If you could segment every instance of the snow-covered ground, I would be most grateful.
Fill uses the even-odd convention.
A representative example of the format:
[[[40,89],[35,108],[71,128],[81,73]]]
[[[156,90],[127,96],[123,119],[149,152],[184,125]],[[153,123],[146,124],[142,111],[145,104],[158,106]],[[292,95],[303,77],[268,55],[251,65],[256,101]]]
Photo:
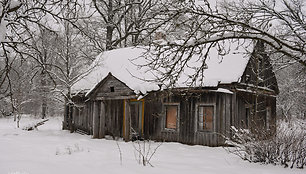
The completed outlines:
[[[61,130],[61,118],[52,118],[44,125],[33,131],[25,131],[21,129],[17,129],[12,119],[0,118],[0,174],[100,174],[102,173],[106,174],[119,173],[131,174],[144,173],[149,174],[153,173],[164,174],[191,174],[196,173],[219,174],[305,174],[305,170],[297,169],[289,169],[279,166],[255,164],[244,161],[232,154],[229,154],[223,147],[214,148],[202,146],[190,146],[177,143],[163,143],[152,158],[150,162],[155,167],[146,166],[142,166],[137,163],[137,154],[132,142],[126,143],[120,140],[118,143],[122,153],[122,165],[120,161],[120,155],[116,141],[103,139],[93,139],[89,136],[76,134]],[[21,127],[25,126],[34,120],[30,118],[22,118],[21,123]],[[151,143],[152,150],[160,143]]]

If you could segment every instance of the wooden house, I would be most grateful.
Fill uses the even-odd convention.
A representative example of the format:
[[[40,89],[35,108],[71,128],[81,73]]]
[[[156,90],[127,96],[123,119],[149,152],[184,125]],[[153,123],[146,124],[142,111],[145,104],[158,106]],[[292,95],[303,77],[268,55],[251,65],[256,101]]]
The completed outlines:
[[[278,92],[277,82],[268,57],[263,52],[263,44],[257,43],[252,49],[252,54],[245,54],[234,52],[229,53],[220,59],[215,51],[207,61],[207,68],[204,72],[204,82],[199,85],[187,86],[189,76],[188,71],[184,72],[174,87],[167,88],[153,80],[142,80],[156,77],[156,73],[146,66],[138,67],[146,58],[140,55],[144,52],[144,48],[124,48],[105,52],[98,56],[94,63],[92,71],[73,86],[73,90],[76,95],[73,99],[74,104],[66,108],[64,128],[93,135],[93,138],[102,138],[108,135],[115,137],[123,137],[126,141],[139,137],[160,141],[171,141],[189,144],[196,144],[212,146],[225,145],[224,136],[231,137],[231,126],[247,129],[260,129],[275,133],[276,113],[276,96]]]

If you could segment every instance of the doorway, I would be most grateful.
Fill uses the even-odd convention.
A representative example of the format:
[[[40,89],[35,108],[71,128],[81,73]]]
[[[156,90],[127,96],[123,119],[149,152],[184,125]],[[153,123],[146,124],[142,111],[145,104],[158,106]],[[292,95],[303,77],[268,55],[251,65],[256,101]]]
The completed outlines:
[[[143,101],[131,101],[130,103],[131,121],[131,130],[130,132],[132,136],[132,140],[139,139],[142,137],[143,133]]]

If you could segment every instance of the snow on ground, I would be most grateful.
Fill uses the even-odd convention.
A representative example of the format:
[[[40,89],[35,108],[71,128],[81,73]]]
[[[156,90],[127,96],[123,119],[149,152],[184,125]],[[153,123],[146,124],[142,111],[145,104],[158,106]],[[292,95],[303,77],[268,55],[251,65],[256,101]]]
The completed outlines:
[[[116,141],[103,139],[91,139],[91,137],[86,135],[82,135],[61,130],[61,118],[52,118],[47,122],[36,130],[32,131],[24,131],[20,128],[36,120],[27,117],[21,119],[21,127],[18,129],[12,119],[0,118],[0,174],[99,174],[103,173],[108,174],[119,173],[132,174],[143,173],[150,174],[157,173],[161,174],[165,173],[170,174],[194,174],[198,173],[217,174],[242,174],[246,173],[251,174],[294,174],[305,173],[305,170],[297,169],[287,169],[279,166],[255,164],[244,161],[232,154],[227,153],[227,151],[221,147],[214,148],[202,146],[190,146],[177,143],[163,143],[151,160],[153,167],[139,165],[136,160],[136,152],[133,146],[132,142],[126,143],[120,140],[118,143],[122,152],[123,159],[121,166],[119,151],[117,147]],[[160,143],[151,143],[151,149],[153,149]]]

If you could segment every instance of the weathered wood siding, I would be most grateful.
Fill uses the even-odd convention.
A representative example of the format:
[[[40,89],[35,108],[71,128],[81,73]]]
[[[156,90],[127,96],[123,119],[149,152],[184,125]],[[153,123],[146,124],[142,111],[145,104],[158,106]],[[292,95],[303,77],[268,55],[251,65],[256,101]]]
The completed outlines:
[[[224,136],[230,135],[231,116],[232,114],[231,110],[232,100],[232,94],[221,93],[205,91],[195,93],[185,92],[180,93],[162,92],[150,94],[146,99],[145,106],[145,137],[162,141],[174,141],[189,144],[197,144],[215,146],[224,144],[223,134]],[[197,130],[197,117],[196,108],[197,104],[204,104],[213,105],[215,110],[214,117],[214,131],[208,132]],[[163,124],[165,113],[163,105],[166,103],[179,103],[179,131],[171,131],[164,129]]]
[[[240,84],[246,84],[255,86],[259,86],[265,88],[266,88],[273,90],[277,95],[279,91],[277,82],[275,74],[273,70],[272,64],[270,63],[270,59],[268,55],[267,56],[264,49],[264,45],[262,42],[258,42],[255,47],[255,49],[251,56],[246,68],[241,78]]]
[[[123,97],[127,96],[134,95],[134,92],[125,84],[119,80],[115,77],[110,74],[98,85],[98,86],[91,96],[91,98],[100,100],[107,99],[113,99],[117,97]]]
[[[144,135],[146,139],[150,139],[162,141],[180,142],[187,144],[196,144],[212,146],[224,145],[224,136],[231,137],[230,127],[245,128],[245,123],[252,120],[246,119],[246,114],[247,108],[255,102],[254,83],[255,81],[254,74],[251,74],[254,62],[249,62],[248,66],[242,78],[242,84],[228,84],[220,85],[220,87],[230,89],[234,93],[223,93],[215,91],[215,89],[201,88],[187,88],[150,92],[144,99]],[[87,98],[79,96],[74,98],[75,107],[72,110],[72,126],[65,127],[82,130],[92,135],[96,138],[102,138],[106,135],[110,135],[115,137],[123,137],[125,132],[125,139],[129,140],[130,124],[129,120],[130,116],[129,100],[136,97],[134,92],[125,84],[110,74],[105,79],[100,82]],[[252,127],[261,126],[263,127],[268,126],[270,131],[275,132],[276,112],[276,100],[274,96],[277,92],[277,84],[273,76],[269,80],[269,76],[274,74],[272,70],[267,68],[261,77],[264,77],[261,90],[257,99],[259,103],[257,117],[253,119]],[[208,131],[198,130],[198,115],[197,111],[199,105],[204,106],[213,106],[213,131]],[[166,121],[166,105],[174,105],[178,107],[177,122],[177,130],[165,129]],[[268,107],[271,118],[267,119],[267,109]],[[271,65],[263,62],[263,67],[268,67]]]
[[[105,131],[107,135],[109,135],[117,137],[122,137],[123,127],[123,100],[106,100],[105,103],[105,109],[106,113],[105,122]]]
[[[223,136],[231,137],[231,132],[230,127],[234,126],[238,128],[245,128],[246,116],[246,109],[250,104],[254,104],[254,97],[256,96],[251,93],[234,92],[233,94],[215,92],[206,90],[208,91],[196,92],[183,92],[179,93],[173,92],[155,92],[148,95],[145,99],[145,124],[144,126],[145,138],[161,141],[171,141],[180,142],[186,144],[196,144],[212,146],[224,145],[224,140]],[[255,122],[250,123],[251,127],[260,127],[265,128],[266,122],[269,121],[269,129],[271,132],[275,132],[276,115],[276,102],[275,97],[262,95],[258,99],[260,103],[258,110],[260,110]],[[201,131],[197,130],[197,104],[206,105],[210,105],[214,106],[214,127],[213,131]],[[164,108],[164,104],[174,103],[179,105],[179,120],[178,124],[179,129],[178,131],[168,130],[164,128],[164,124],[166,115]],[[266,115],[267,113],[266,108],[271,107],[271,117],[268,121]]]
[[[95,89],[90,95],[89,97],[85,97],[77,96],[73,98],[75,105],[73,108],[73,125],[75,130],[79,129],[88,133],[94,136],[94,138],[101,138],[105,135],[110,135],[114,137],[123,137],[123,130],[124,98],[131,98],[135,97],[134,92],[123,83],[113,76],[110,73],[104,80],[99,83]]]
[[[150,139],[162,141],[180,142],[186,144],[196,144],[212,146],[224,145],[224,136],[231,137],[230,127],[234,126],[238,128],[245,128],[246,116],[246,109],[250,104],[254,104],[255,95],[253,93],[236,91],[232,94],[216,92],[211,90],[200,90],[190,91],[173,91],[153,92],[145,97],[144,120],[144,135],[146,139]],[[88,100],[85,104],[81,105],[84,99],[78,98],[79,105],[73,109],[73,120],[74,128],[83,130],[89,134],[93,134],[94,122],[94,118],[95,112],[99,116],[97,120],[99,123],[97,129],[100,132],[95,136],[102,138],[105,134],[118,137],[123,137],[124,127],[124,100],[119,99],[107,100]],[[257,100],[261,102],[258,106],[259,114],[252,124],[254,128],[260,126],[264,128],[268,123],[270,131],[275,132],[276,112],[276,98],[268,95],[260,95]],[[197,130],[198,119],[197,114],[197,108],[198,104],[214,106],[214,114],[213,131],[201,131]],[[165,105],[175,103],[178,107],[178,130],[176,131],[165,129]],[[266,107],[271,107],[271,117],[268,121]],[[103,109],[105,113],[103,117]],[[101,129],[104,125],[103,131]]]
[[[89,134],[93,135],[93,132],[94,122],[97,122],[98,127],[96,129],[100,132],[97,136],[100,134],[104,135],[104,134],[113,136],[122,137],[123,127],[123,100],[106,100],[104,101],[98,100],[94,101],[90,101],[86,102],[86,105],[80,109],[79,107],[73,107],[73,120],[74,128],[75,130],[79,129],[88,133]],[[94,119],[95,114],[99,115],[98,116],[95,121]],[[104,125],[104,130],[99,129]],[[103,111],[105,115],[103,119]]]
[[[72,128],[73,130],[72,131],[79,129],[84,131],[87,132],[88,126],[88,120],[86,116],[87,110],[87,109],[84,98],[80,96],[76,96],[75,98],[74,96],[74,105],[71,109],[72,113],[70,114],[73,116],[71,116],[73,128]]]
[[[249,119],[250,125],[249,129],[255,129],[270,130],[273,134],[276,130],[276,97],[268,95],[259,95],[257,99],[258,100],[257,105],[257,115],[255,116],[254,110],[252,111],[253,113]],[[246,109],[250,106],[252,110],[255,106],[255,95],[247,92],[237,92],[237,96],[236,101],[237,104],[236,109],[236,116],[235,120],[238,120],[232,125],[235,125],[240,128],[244,128],[247,126],[244,124],[246,121]],[[267,112],[268,112],[267,108],[270,108],[271,115],[269,120],[267,120]],[[266,123],[269,122],[268,124]]]

